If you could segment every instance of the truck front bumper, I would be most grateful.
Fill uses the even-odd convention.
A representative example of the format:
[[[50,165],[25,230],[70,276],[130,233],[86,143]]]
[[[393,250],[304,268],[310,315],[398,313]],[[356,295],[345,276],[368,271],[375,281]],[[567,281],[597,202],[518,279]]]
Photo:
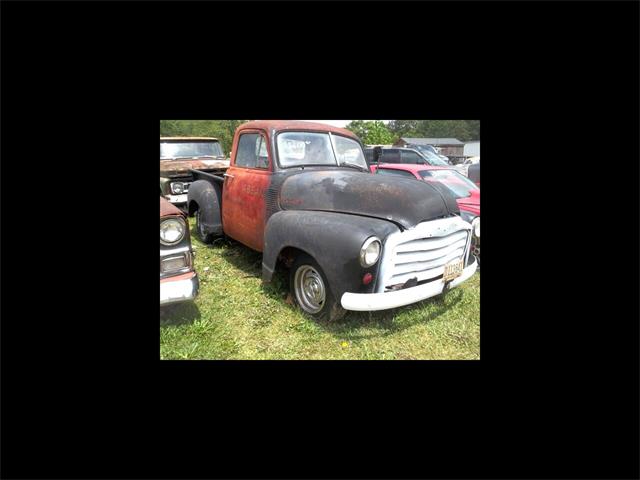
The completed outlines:
[[[175,205],[179,205],[186,204],[188,196],[188,194],[181,194],[179,195],[165,195],[165,198],[171,203]]]
[[[432,297],[442,293],[444,289],[445,285],[441,280],[435,280],[424,284],[391,292],[377,293],[344,293],[341,299],[341,304],[344,309],[358,311],[374,311],[395,308],[418,302]],[[473,262],[464,269],[462,275],[450,282],[450,287],[454,287],[461,284],[472,276],[475,272],[477,268],[477,262],[474,257]]]
[[[199,280],[196,272],[189,272],[184,274],[164,279],[160,281],[160,305],[164,305],[174,303],[192,300],[196,297],[199,289]]]

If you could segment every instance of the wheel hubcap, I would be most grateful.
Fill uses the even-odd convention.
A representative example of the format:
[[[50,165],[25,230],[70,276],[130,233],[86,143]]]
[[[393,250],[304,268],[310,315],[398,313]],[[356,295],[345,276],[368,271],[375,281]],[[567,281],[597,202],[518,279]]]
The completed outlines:
[[[326,296],[324,283],[320,274],[312,267],[308,265],[303,265],[296,271],[294,279],[294,286],[296,298],[302,309],[309,313],[317,313],[323,308]]]

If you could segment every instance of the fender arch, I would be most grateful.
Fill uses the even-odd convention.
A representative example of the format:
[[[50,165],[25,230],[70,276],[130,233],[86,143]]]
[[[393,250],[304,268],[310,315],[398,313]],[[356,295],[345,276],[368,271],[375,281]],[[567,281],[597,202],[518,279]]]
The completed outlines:
[[[222,190],[220,186],[205,180],[197,180],[190,185],[187,197],[187,211],[190,217],[198,210],[201,210],[200,221],[205,233],[222,236],[223,232],[221,211],[222,201]]]
[[[285,248],[293,248],[303,251],[315,259],[322,269],[330,284],[331,290],[339,299],[344,292],[349,291],[355,292],[372,291],[375,286],[375,281],[367,286],[362,285],[362,276],[369,271],[376,278],[379,262],[368,268],[361,267],[359,260],[360,249],[365,240],[372,236],[377,236],[383,243],[388,235],[399,230],[395,224],[385,220],[339,213],[318,211],[291,211],[286,210],[277,212],[270,217],[266,226],[262,266],[262,280],[269,283],[273,277],[280,254]]]

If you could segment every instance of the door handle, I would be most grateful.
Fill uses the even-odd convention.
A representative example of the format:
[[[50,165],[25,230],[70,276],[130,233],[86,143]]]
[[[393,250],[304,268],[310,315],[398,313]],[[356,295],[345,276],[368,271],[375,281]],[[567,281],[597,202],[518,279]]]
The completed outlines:
[[[235,176],[230,174],[224,173],[223,176],[226,177],[231,178],[235,178]]]

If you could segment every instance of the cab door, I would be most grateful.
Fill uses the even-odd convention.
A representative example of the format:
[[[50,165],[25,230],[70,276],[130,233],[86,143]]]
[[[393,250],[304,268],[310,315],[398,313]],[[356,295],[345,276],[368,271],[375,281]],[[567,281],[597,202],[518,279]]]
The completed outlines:
[[[225,233],[232,238],[257,251],[262,251],[264,242],[265,206],[265,193],[269,185],[271,174],[271,161],[265,133],[258,130],[246,130],[241,132],[237,141],[233,163],[226,172],[223,191],[223,197],[222,220]]]

